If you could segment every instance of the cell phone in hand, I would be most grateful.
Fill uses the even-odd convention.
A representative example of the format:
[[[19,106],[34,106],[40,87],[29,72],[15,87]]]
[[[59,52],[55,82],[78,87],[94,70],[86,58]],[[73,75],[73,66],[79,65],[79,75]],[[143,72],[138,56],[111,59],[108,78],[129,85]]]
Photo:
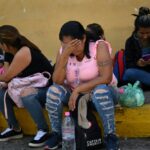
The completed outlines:
[[[150,47],[146,48],[143,48],[142,51],[142,59],[146,61],[150,60]]]
[[[142,56],[142,58],[145,62],[146,61],[150,60],[150,55],[144,55],[146,56]]]

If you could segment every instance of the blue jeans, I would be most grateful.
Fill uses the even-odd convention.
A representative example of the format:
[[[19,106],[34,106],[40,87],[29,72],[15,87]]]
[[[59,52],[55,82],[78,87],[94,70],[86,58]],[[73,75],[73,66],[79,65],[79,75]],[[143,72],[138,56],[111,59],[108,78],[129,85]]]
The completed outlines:
[[[48,88],[39,88],[36,94],[32,94],[21,98],[24,106],[30,114],[32,118],[37,125],[38,129],[46,130],[46,131],[48,130],[48,126],[45,119],[43,112],[43,107],[45,106],[46,98],[46,93]],[[18,128],[19,126],[16,118],[14,113],[13,106],[15,106],[15,105],[11,98],[10,98],[8,94],[6,98],[6,103],[8,115],[8,125],[14,128]],[[1,91],[0,89],[0,110],[3,114],[4,116],[4,94],[6,90],[2,89]]]
[[[107,85],[99,85],[92,90],[92,102],[94,105],[102,121],[104,130],[104,135],[110,134],[111,133],[115,133],[115,129],[114,112],[114,107],[113,96],[110,89]],[[63,104],[66,105],[68,104],[69,99],[71,92],[66,88],[60,85],[54,84],[49,88],[47,93],[46,108],[47,108],[51,124],[52,131],[56,132],[61,135],[62,113],[63,111]]]
[[[128,68],[125,72],[124,76],[123,77],[124,81],[134,82],[138,80],[139,81],[144,84],[150,86],[150,73],[139,69],[131,68],[129,70]]]

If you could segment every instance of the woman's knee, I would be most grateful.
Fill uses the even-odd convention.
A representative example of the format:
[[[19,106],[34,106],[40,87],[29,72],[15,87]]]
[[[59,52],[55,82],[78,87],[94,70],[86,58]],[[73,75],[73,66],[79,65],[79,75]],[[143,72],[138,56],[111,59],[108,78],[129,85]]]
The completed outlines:
[[[38,92],[37,89],[33,88],[29,88],[22,90],[20,94],[21,99],[24,105],[33,103],[33,101],[34,101],[36,96]]]
[[[136,75],[136,69],[127,69],[124,74],[124,77],[128,79],[128,78],[133,77]]]
[[[50,86],[47,92],[47,101],[46,99],[47,102],[52,101],[60,101],[60,100],[64,94],[65,95],[67,92],[67,90],[62,86],[57,84],[53,84],[55,85]]]
[[[25,97],[33,94],[37,94],[38,92],[38,90],[34,88],[30,87],[30,88],[23,89],[20,94],[21,97]]]
[[[107,85],[103,84],[96,86],[93,91],[92,94],[92,99],[94,103],[94,101],[99,102],[96,100],[107,99],[108,99],[110,94],[110,90]]]
[[[110,92],[109,91],[109,89],[107,85],[106,84],[102,84],[97,86],[93,89],[93,93],[94,95],[97,94],[102,94]]]

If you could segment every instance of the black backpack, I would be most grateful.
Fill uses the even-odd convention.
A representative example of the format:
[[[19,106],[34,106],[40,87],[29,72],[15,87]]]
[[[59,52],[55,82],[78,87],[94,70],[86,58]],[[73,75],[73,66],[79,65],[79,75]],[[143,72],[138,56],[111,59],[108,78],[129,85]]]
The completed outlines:
[[[77,116],[78,114],[77,109],[74,111],[72,115],[75,120],[76,124],[75,122],[75,130],[76,146],[76,150],[97,150],[103,147],[102,137],[102,133],[100,127],[98,125],[96,118],[91,109],[91,107],[89,107],[90,103],[88,103],[87,110],[88,108],[87,113],[87,119],[91,122],[92,126],[88,129],[85,129],[81,127],[78,125]],[[80,94],[77,100],[76,108],[77,108],[79,100],[80,100],[81,95]]]

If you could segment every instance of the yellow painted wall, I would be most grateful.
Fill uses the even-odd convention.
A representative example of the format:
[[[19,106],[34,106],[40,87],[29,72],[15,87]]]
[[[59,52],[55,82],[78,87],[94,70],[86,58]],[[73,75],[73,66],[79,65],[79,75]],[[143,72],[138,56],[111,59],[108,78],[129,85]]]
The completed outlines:
[[[55,60],[56,53],[60,45],[58,38],[59,29],[63,23],[69,20],[77,20],[81,22],[85,26],[90,23],[96,22],[101,24],[105,30],[107,40],[111,42],[114,51],[124,47],[124,43],[126,38],[130,35],[133,29],[133,25],[134,17],[130,15],[138,8],[141,6],[146,6],[150,7],[150,0],[0,0],[0,25],[11,24],[15,26],[26,36],[41,48],[45,55],[53,60]]]

